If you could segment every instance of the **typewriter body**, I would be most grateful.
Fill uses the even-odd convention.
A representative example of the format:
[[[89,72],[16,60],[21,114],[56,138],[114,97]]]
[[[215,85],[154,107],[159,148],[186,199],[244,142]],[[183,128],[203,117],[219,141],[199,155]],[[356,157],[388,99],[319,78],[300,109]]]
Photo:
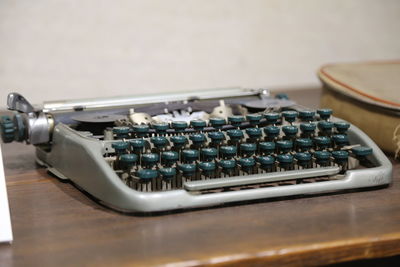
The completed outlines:
[[[204,207],[250,200],[299,195],[315,194],[387,185],[391,182],[392,166],[389,160],[370,138],[354,125],[333,116],[330,109],[313,110],[296,104],[283,95],[270,96],[269,90],[227,89],[148,96],[106,98],[71,101],[49,102],[35,108],[23,96],[12,92],[8,98],[8,107],[14,115],[1,117],[1,133],[4,142],[23,141],[36,146],[37,162],[61,179],[67,179],[105,205],[114,209],[127,212],[147,212]]]

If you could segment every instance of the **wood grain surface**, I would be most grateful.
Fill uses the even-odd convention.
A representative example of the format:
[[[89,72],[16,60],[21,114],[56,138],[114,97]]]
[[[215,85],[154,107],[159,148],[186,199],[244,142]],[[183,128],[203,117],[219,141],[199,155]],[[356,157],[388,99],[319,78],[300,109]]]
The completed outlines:
[[[34,161],[34,147],[16,143],[2,145],[14,238],[12,245],[0,244],[0,266],[57,266],[61,265],[86,266],[98,265],[171,266],[191,266],[213,264],[220,266],[235,264],[241,266],[280,265],[321,265],[359,259],[391,256],[400,254],[400,163],[394,161],[394,183],[388,188],[348,193],[253,202],[207,209],[199,209],[183,212],[156,214],[144,216],[139,214],[127,215],[110,210],[100,205],[69,183],[63,182],[49,175],[44,169],[37,167]],[[306,90],[290,94],[292,98],[305,105],[317,106],[320,91]]]

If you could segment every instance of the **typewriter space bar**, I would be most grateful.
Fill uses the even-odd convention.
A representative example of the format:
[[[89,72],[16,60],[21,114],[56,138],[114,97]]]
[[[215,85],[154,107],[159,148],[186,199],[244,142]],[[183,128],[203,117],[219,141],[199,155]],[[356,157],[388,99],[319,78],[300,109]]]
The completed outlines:
[[[189,191],[194,191],[227,187],[246,185],[257,184],[263,183],[297,179],[317,177],[334,175],[339,173],[340,168],[336,166],[326,167],[297,170],[286,171],[251,175],[239,176],[222,178],[218,178],[206,180],[190,181],[184,183],[184,188]]]

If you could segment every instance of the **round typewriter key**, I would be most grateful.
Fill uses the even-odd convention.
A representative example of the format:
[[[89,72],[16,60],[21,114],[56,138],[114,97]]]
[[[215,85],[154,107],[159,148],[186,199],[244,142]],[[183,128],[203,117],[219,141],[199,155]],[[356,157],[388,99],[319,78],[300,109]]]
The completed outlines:
[[[190,123],[191,126],[197,131],[203,131],[204,127],[206,127],[206,121],[198,119],[196,120],[192,120]]]
[[[183,150],[182,153],[183,160],[188,163],[192,163],[194,161],[198,159],[199,155],[199,154],[198,150]]]
[[[247,173],[252,173],[252,169],[255,165],[255,163],[256,163],[254,158],[240,158],[238,162],[241,167],[242,171],[246,172]]]
[[[152,153],[148,153],[146,154],[142,154],[141,161],[142,159],[142,164],[150,168],[155,165],[156,165],[159,160],[159,155],[157,154]]]
[[[222,157],[227,159],[231,159],[232,157],[236,156],[237,150],[237,148],[233,146],[221,146],[220,148],[220,152]]]
[[[133,130],[137,137],[141,138],[142,137],[146,137],[149,131],[149,126],[144,124],[140,124],[142,125],[135,125],[133,126]]]
[[[161,158],[165,165],[170,166],[177,162],[179,158],[179,154],[177,152],[173,151],[165,151],[167,152],[162,152],[161,157]]]
[[[171,136],[170,139],[172,143],[173,143],[175,147],[179,149],[183,147],[186,143],[187,142],[187,138],[184,136]]]
[[[264,128],[264,131],[266,135],[267,135],[270,140],[272,140],[277,137],[278,137],[280,132],[280,128],[276,126],[268,126]]]
[[[111,144],[112,148],[114,148],[116,154],[122,154],[126,151],[128,147],[128,143],[124,142],[116,142]]]
[[[151,139],[150,139],[152,143],[153,143],[156,148],[161,148],[166,146],[168,141],[167,141],[166,137],[162,136],[153,136],[155,137],[151,137]]]
[[[250,114],[246,115],[246,118],[252,126],[256,126],[260,124],[260,120],[262,119],[262,115],[260,114]]]
[[[280,117],[281,116],[277,113],[272,113],[272,112],[270,113],[265,113],[264,116],[269,124],[274,124],[272,125],[276,124]]]
[[[282,115],[285,119],[287,122],[292,123],[296,120],[298,114],[297,111],[289,110],[285,111],[282,111]]]
[[[345,134],[349,128],[350,126],[350,124],[346,122],[335,122],[334,125],[335,129],[336,127],[337,132],[341,134]]]
[[[225,136],[223,132],[210,132],[209,131],[208,136],[211,140],[211,142],[215,145],[219,145],[225,138]]]
[[[196,170],[196,164],[180,164],[179,166],[178,164],[178,169],[182,172],[185,177],[193,176],[195,174]]]
[[[277,161],[278,159],[279,165],[280,167],[286,169],[290,169],[292,164],[293,164],[293,156],[289,154],[281,154],[277,156]]]
[[[357,147],[355,147],[351,149],[352,153],[357,157],[365,157],[372,154],[372,148],[361,146]]]
[[[188,126],[187,122],[183,121],[174,121],[171,123],[171,127],[176,131],[174,132],[183,132]]]
[[[276,145],[280,153],[286,153],[290,152],[293,146],[293,142],[289,140],[281,140],[276,142]]]
[[[165,122],[160,122],[156,123],[152,123],[152,128],[155,129],[158,134],[162,134],[162,135],[166,134],[166,132],[169,128],[169,124]]]
[[[328,148],[331,144],[331,139],[329,137],[323,136],[316,136],[315,138],[314,136],[314,140],[315,144],[319,147],[317,148],[324,149]]]
[[[176,169],[174,168],[161,168],[160,167],[159,172],[164,180],[170,180],[174,178],[176,174]]]
[[[219,161],[219,165],[222,169],[225,174],[231,175],[234,170],[234,169],[236,166],[236,161],[231,159],[229,160],[223,160]]]
[[[247,127],[246,132],[250,139],[251,138],[258,138],[262,136],[262,132],[260,128],[248,128]]]
[[[303,110],[299,111],[299,118],[304,121],[313,121],[315,114],[315,112],[311,110]]]
[[[335,162],[339,164],[340,165],[346,165],[348,160],[349,153],[347,151],[339,150],[338,151],[334,151],[333,150],[332,155],[335,160]]]
[[[138,159],[137,155],[133,154],[121,154],[119,158],[119,162],[121,163],[121,167],[126,170],[130,170],[136,162]]]
[[[142,169],[137,172],[137,177],[138,177],[140,182],[144,183],[148,183],[153,179],[157,178],[158,176],[158,172],[156,170],[148,169]],[[147,187],[146,189],[148,189]],[[143,191],[143,188],[142,189]]]
[[[203,148],[201,152],[202,155],[204,160],[206,161],[210,161],[214,160],[217,156],[217,149],[213,148]]]
[[[241,123],[245,121],[245,120],[244,116],[236,115],[232,115],[234,116],[228,116],[228,122],[232,125],[236,127],[238,127],[242,124]]]
[[[194,144],[198,145],[204,143],[206,140],[206,138],[204,134],[202,133],[198,133],[194,134],[191,134],[189,137],[189,138],[193,143]]]
[[[282,130],[286,136],[287,138],[291,138],[295,137],[298,131],[298,128],[296,126],[288,125],[284,125],[286,126],[282,126]]]
[[[260,152],[266,154],[270,154],[274,152],[275,148],[275,143],[273,142],[260,142],[259,145]]]
[[[221,129],[223,125],[227,124],[226,123],[225,119],[221,118],[213,117],[214,118],[210,118],[209,121],[210,125],[216,129]]]
[[[319,123],[318,121],[318,126],[319,130],[326,134],[332,133],[331,132],[333,127],[333,123],[328,121],[320,121]]]
[[[302,130],[303,135],[308,136],[312,135],[314,132],[316,128],[316,125],[313,123],[301,123],[300,126],[301,132]]]
[[[343,134],[335,134],[337,135],[332,135],[332,139],[337,146],[340,147],[344,146],[345,145],[349,144],[348,136]]]
[[[302,166],[303,168],[308,166],[309,165],[312,158],[311,154],[307,152],[300,152],[295,154],[295,157],[297,161],[298,165]]]
[[[316,159],[316,163],[321,166],[325,166],[329,165],[330,158],[331,154],[327,151],[315,151],[314,156]]]
[[[242,131],[238,129],[231,129],[233,130],[228,130],[227,133],[230,138],[231,141],[235,143],[239,141],[243,138],[244,135]]]
[[[313,145],[313,143],[311,139],[307,138],[297,138],[295,142],[298,149],[302,150],[300,151],[305,151],[310,149]]]
[[[323,109],[318,109],[317,112],[322,120],[328,120],[332,114],[332,109],[325,108]]]
[[[265,170],[266,169],[272,169],[273,166],[275,162],[275,158],[272,156],[259,156],[261,157],[257,157],[257,161],[260,163],[260,167]]]
[[[118,126],[113,128],[113,132],[118,136],[116,137],[121,139],[124,138],[128,138],[130,130],[130,128],[126,126]]]
[[[254,143],[243,143],[241,144],[240,145],[240,151],[242,155],[251,156],[254,154],[257,148],[257,145]]]
[[[216,168],[216,166],[215,162],[211,162],[213,161],[209,162],[200,162],[198,165],[199,168],[205,176],[213,176],[213,174]]]

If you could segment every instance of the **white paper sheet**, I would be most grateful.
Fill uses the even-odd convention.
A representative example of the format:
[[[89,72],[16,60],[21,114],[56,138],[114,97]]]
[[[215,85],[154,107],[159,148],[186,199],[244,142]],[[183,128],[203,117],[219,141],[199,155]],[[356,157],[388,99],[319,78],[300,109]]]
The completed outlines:
[[[0,242],[10,242],[13,240],[11,224],[9,208],[5,179],[4,171],[2,154],[1,149],[1,145],[0,148]]]

